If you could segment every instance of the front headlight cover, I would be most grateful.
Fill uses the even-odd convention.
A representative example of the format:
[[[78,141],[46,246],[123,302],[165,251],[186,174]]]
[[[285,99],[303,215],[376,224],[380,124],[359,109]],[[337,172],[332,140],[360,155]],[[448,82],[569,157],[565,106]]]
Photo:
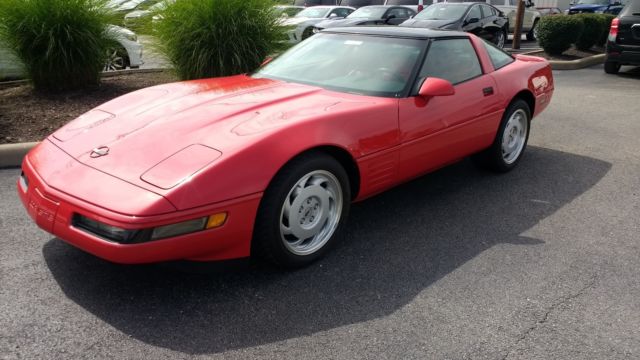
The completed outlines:
[[[185,234],[199,231],[204,230],[208,220],[208,216],[196,219],[190,220],[174,224],[167,225],[154,228],[151,235],[151,240],[156,240],[173,237]]]

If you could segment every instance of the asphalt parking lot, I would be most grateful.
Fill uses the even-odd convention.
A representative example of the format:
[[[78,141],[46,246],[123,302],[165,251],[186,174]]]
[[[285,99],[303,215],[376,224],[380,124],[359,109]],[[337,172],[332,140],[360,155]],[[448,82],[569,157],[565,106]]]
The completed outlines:
[[[346,239],[326,258],[306,269],[285,273],[261,266],[231,273],[200,274],[184,273],[157,266],[117,266],[92,257],[39,230],[25,214],[13,189],[19,169],[0,170],[0,359],[65,358],[105,358],[346,359],[634,359],[640,357],[640,119],[640,68],[623,68],[623,76],[605,75],[600,66],[576,71],[555,72],[556,92],[549,109],[533,122],[529,148],[517,170],[503,176],[479,171],[466,160],[353,206]]]

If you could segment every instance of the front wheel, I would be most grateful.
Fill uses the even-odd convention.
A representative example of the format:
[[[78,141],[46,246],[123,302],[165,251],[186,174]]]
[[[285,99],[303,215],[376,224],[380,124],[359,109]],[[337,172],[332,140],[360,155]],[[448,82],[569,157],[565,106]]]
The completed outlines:
[[[304,40],[314,35],[312,27],[307,27],[303,32],[301,38],[301,40]]]
[[[254,230],[253,249],[256,254],[277,265],[290,268],[306,266],[324,255],[335,242],[346,220],[350,206],[350,188],[347,174],[341,164],[332,157],[323,153],[309,153],[293,160],[278,173],[265,192],[257,216]]]
[[[108,50],[106,60],[104,67],[104,71],[112,71],[123,70],[127,68],[130,64],[129,57],[127,51],[123,48],[114,48]]]
[[[520,160],[528,142],[531,114],[528,104],[523,99],[518,99],[511,103],[504,115],[494,142],[491,147],[473,156],[474,162],[480,166],[496,172],[507,172],[514,168]]]

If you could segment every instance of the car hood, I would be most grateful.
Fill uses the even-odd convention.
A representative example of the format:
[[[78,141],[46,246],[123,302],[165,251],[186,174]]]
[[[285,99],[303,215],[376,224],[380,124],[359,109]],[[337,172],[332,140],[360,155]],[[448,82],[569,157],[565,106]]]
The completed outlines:
[[[373,19],[361,18],[354,18],[348,19],[344,19],[330,20],[325,20],[315,25],[320,28],[345,27],[357,25],[364,22],[370,21]]]
[[[80,162],[93,168],[152,191],[161,192],[175,187],[201,169],[226,156],[230,156],[279,127],[325,114],[337,103],[347,103],[339,94],[315,87],[266,79],[256,79],[245,76],[230,77],[169,84],[139,90],[108,102],[86,113],[52,134],[49,139],[65,152]]]
[[[292,17],[294,18],[289,18],[282,20],[282,25],[289,26],[302,24],[302,23],[313,20],[318,20],[317,18],[299,17]]]
[[[398,26],[407,27],[426,28],[430,28],[434,29],[443,27],[457,22],[457,20],[429,20],[413,19],[409,19]]]

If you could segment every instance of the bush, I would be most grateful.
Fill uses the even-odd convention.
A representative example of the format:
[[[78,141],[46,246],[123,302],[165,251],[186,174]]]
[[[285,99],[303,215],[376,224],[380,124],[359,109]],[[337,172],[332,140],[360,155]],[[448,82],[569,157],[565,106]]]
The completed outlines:
[[[179,77],[184,80],[232,75],[249,72],[259,67],[266,57],[282,48],[283,29],[279,24],[280,18],[271,11],[272,0],[179,0],[169,5],[157,15],[160,20],[154,26],[159,43],[158,48],[173,65]]]
[[[602,31],[603,22],[600,14],[577,14],[579,15],[574,15],[582,20],[584,24],[583,30],[577,40],[575,44],[577,49],[582,50],[588,50],[592,48],[600,39],[603,29]]]
[[[567,50],[577,41],[584,28],[584,24],[581,18],[574,15],[556,15],[552,16],[543,17],[538,24],[538,42],[545,52],[552,55],[558,55]]]
[[[7,47],[23,64],[26,74],[36,89],[49,91],[75,89],[97,84],[100,72],[103,66],[108,48],[112,43],[107,34],[109,15],[104,5],[106,0],[0,0],[0,39]]]
[[[617,16],[610,14],[598,14],[599,19],[601,23],[602,28],[601,29],[602,31],[595,45],[604,46],[607,40],[609,33],[612,20]]]

